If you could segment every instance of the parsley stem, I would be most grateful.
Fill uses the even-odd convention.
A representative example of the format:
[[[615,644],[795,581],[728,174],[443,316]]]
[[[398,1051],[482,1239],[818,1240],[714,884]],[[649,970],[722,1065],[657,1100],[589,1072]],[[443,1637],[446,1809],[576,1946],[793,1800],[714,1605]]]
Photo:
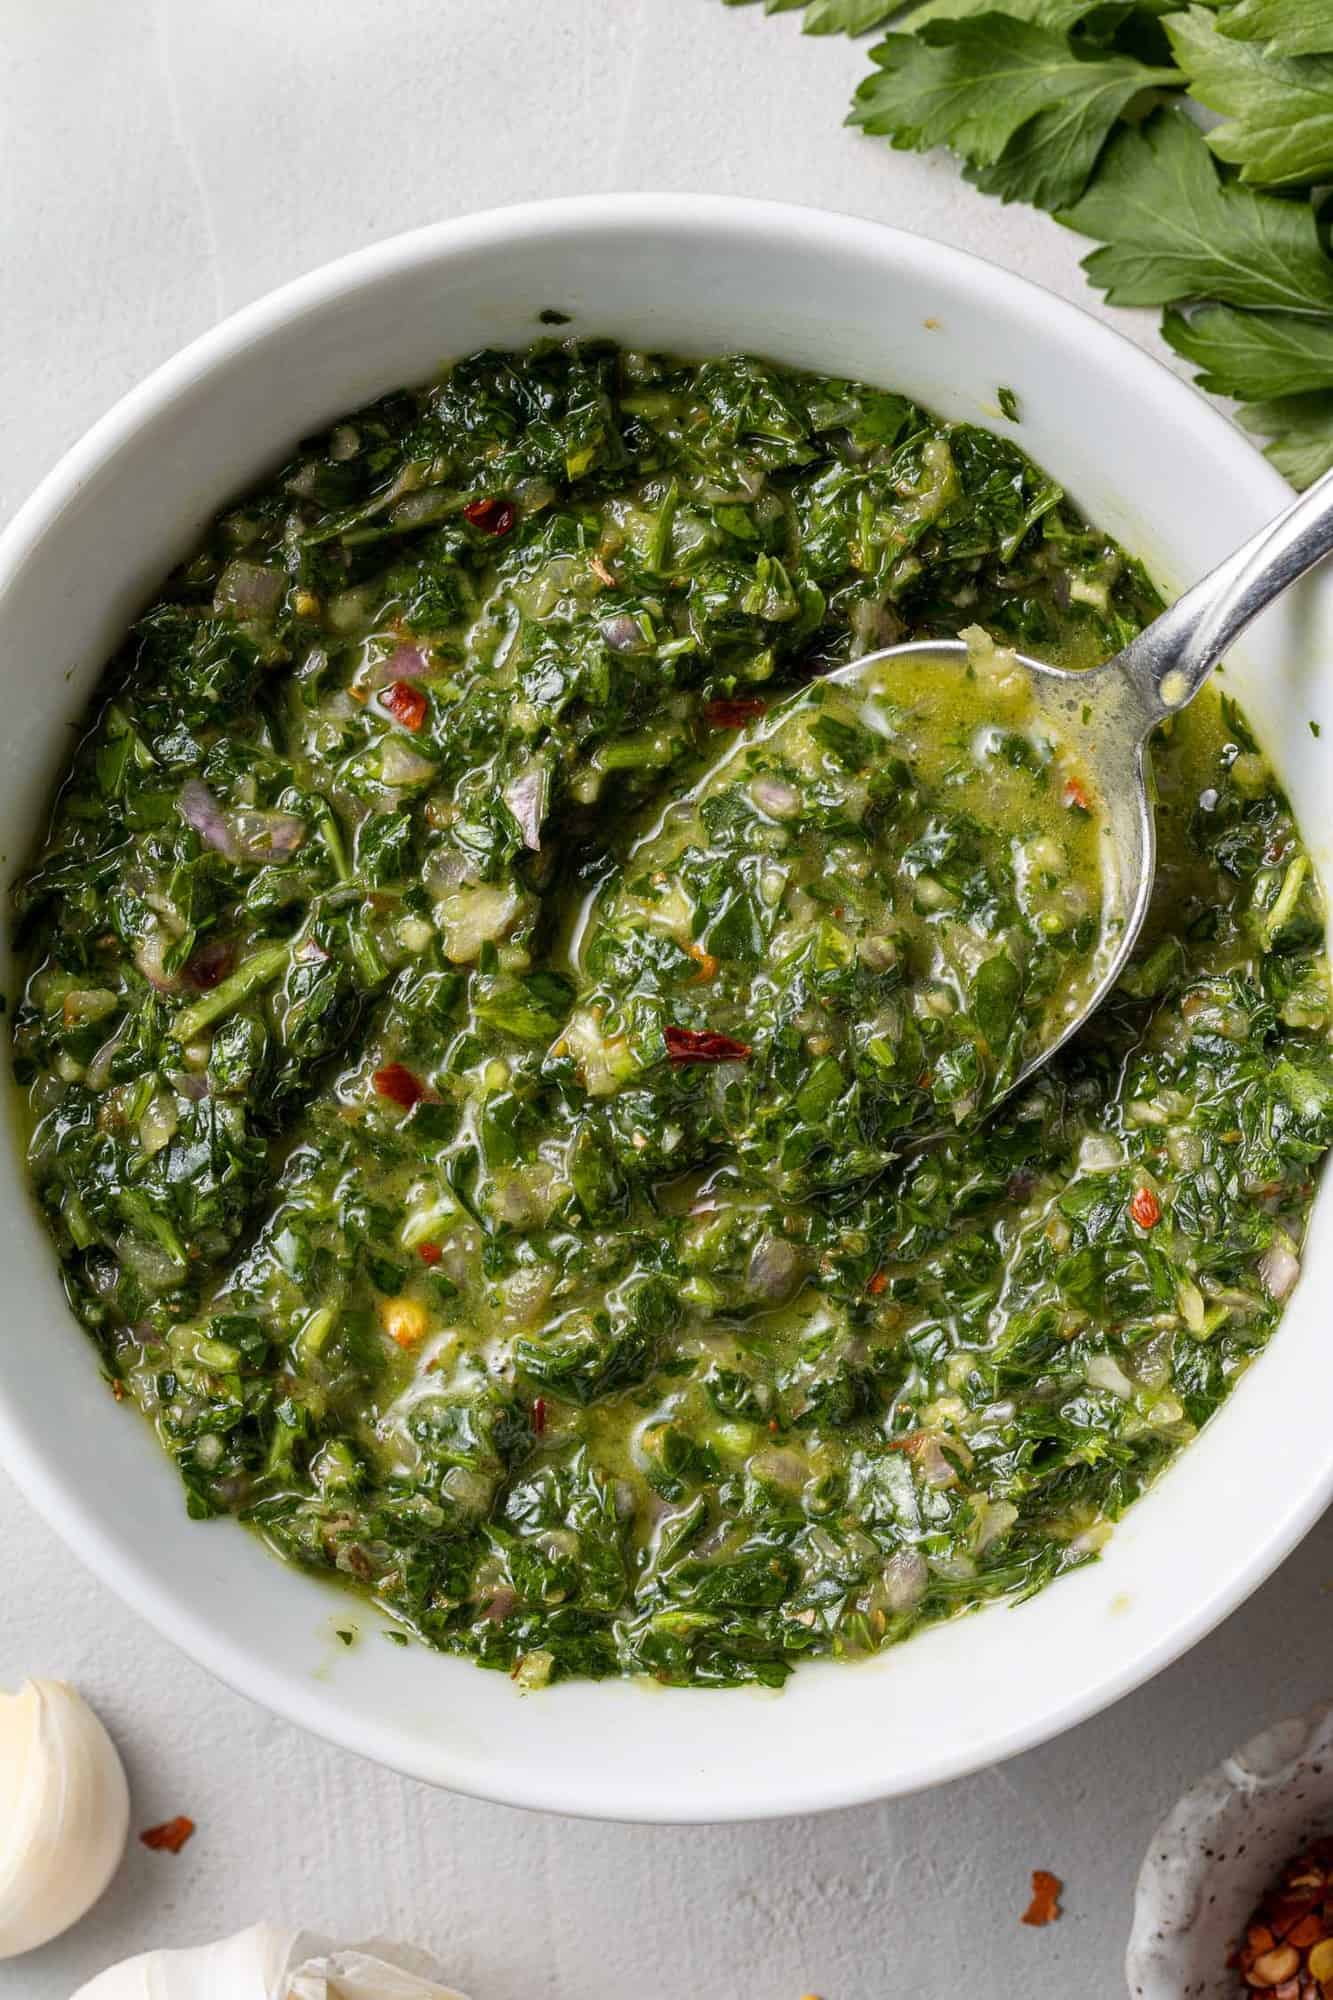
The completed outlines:
[[[291,947],[289,942],[283,941],[264,946],[254,953],[212,991],[181,1011],[173,1022],[170,1032],[173,1039],[182,1044],[189,1042],[201,1031],[232,1011],[253,991],[277,978],[289,962]]]
[[[346,882],[351,878],[351,870],[341,829],[333,809],[321,800],[325,808],[316,822],[316,832],[328,852],[339,881]]]

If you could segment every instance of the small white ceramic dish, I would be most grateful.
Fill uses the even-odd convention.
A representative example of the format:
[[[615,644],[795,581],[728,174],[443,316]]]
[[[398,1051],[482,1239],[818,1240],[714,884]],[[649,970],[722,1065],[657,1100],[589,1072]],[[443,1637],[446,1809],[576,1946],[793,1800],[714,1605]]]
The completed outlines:
[[[1018,395],[1023,446],[1172,590],[1200,575],[1284,504],[1289,490],[1244,438],[1192,391],[1117,335],[1047,293],[976,259],[880,226],[806,210],[720,199],[615,196],[513,209],[421,231],[364,251],[250,306],[168,364],[96,426],[46,481],[0,542],[0,677],[9,721],[0,743],[0,849],[12,869],[29,844],[81,704],[126,625],[215,510],[313,428],[480,345],[529,343],[546,306],[571,314],[571,331],[699,354],[739,349],[899,387],[950,416],[999,425],[998,384]],[[79,1555],[168,1635],[253,1699],[372,1758],[458,1790],[562,1812],[661,1820],[741,1819],[832,1807],[927,1786],[1014,1753],[1081,1720],[1174,1660],[1263,1580],[1323,1510],[1333,1492],[1326,1335],[1333,1257],[1327,1193],[1319,1205],[1306,1269],[1278,1338],[1215,1422],[1117,1532],[1105,1557],[1017,1610],[1001,1608],[929,1633],[863,1667],[806,1667],[781,1695],[572,1683],[523,1699],[503,1676],[384,1641],[362,1615],[363,1642],[346,1651],[331,1636],[352,1607],[274,1560],[236,1526],[187,1522],[175,1474],[131,1413],[116,1410],[63,1300],[49,1243],[29,1204],[16,1145],[0,1143],[0,1251],[8,1308],[0,1352],[0,1455]],[[1328,764],[1306,723],[1320,717],[1333,743],[1333,579],[1269,613],[1227,674],[1278,762],[1321,866],[1327,864]]]
[[[1130,2000],[1235,2000],[1242,1981],[1225,1963],[1263,1893],[1311,1839],[1333,1832],[1333,1704],[1323,1703],[1306,1713],[1269,1727],[1233,1753],[1183,1796],[1154,1832],[1140,1872],[1125,1970]]]

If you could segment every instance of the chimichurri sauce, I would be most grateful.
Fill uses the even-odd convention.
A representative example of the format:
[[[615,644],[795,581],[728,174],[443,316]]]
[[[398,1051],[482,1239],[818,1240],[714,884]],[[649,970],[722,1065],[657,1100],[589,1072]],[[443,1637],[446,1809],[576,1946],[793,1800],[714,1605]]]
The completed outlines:
[[[222,515],[114,660],[17,907],[29,971],[14,1030],[34,1181],[76,1309],[117,1391],[149,1414],[199,1516],[239,1514],[284,1555],[376,1597],[421,1638],[538,1685],[555,1676],[646,1672],[676,1683],[778,1682],[804,1654],[862,1655],[991,1597],[1024,1595],[1094,1554],[1121,1512],[1204,1422],[1270,1335],[1290,1288],[1333,1108],[1321,901],[1287,804],[1235,708],[1203,699],[1156,743],[1162,865],[1153,926],[1110,1006],[1043,1073],[982,1115],[1098,965],[1103,887],[1099,819],[1076,755],[1024,710],[988,640],[1077,665],[1108,656],[1155,610],[1148,580],[1009,440],[937,419],[899,395],[731,357],[692,364],[584,344],[473,357],[426,391],[393,395],[305,444],[277,477]],[[971,631],[973,659],[954,676],[852,688],[814,678],[897,639]]]

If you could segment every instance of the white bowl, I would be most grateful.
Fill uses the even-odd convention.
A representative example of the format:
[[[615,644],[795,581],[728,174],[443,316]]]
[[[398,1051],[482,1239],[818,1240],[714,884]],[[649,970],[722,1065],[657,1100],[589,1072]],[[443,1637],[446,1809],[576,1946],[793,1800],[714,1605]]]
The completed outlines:
[[[0,745],[0,850],[16,865],[38,824],[74,718],[124,628],[215,510],[313,428],[478,346],[529,343],[545,306],[572,314],[571,331],[701,355],[738,348],[899,388],[950,416],[998,424],[997,385],[1017,393],[1023,446],[1172,590],[1195,578],[1283,504],[1288,488],[1248,443],[1197,395],[1116,334],[1034,286],[962,253],[887,228],[812,211],[723,199],[612,196],[512,209],[417,232],[345,259],[248,308],[197,342],[117,406],[53,472],[0,542],[0,665],[10,717]],[[9,1303],[0,1380],[0,1450],[29,1493],[82,1558],[168,1635],[237,1688],[295,1721],[408,1774],[500,1801],[640,1821],[736,1819],[808,1811],[906,1792],[996,1761],[1078,1722],[1173,1661],[1259,1584],[1322,1512],[1333,1490],[1326,1331],[1333,1247],[1323,1198],[1305,1271],[1277,1338],[1228,1405],[1117,1532],[1104,1558],[1016,1610],[999,1607],[922,1635],[864,1666],[806,1666],[780,1695],[572,1683],[524,1699],[503,1675],[384,1641],[373,1629],[350,1651],[331,1639],[349,1601],[274,1561],[236,1525],[188,1523],[175,1474],[141,1423],[113,1405],[86,1339],[65,1309],[51,1247],[30,1205],[16,1145],[0,1145],[0,1253]],[[1333,741],[1333,592],[1326,584],[1268,616],[1228,674],[1289,786],[1319,863],[1329,818],[1326,761],[1306,723],[1321,714]]]

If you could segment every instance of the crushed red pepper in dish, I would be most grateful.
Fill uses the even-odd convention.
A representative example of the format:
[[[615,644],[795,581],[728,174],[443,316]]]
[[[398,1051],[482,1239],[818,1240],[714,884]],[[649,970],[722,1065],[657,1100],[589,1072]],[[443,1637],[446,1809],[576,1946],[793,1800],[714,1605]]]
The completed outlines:
[[[768,704],[762,697],[732,697],[710,700],[704,706],[704,714],[707,722],[714,727],[741,728],[764,713]]]
[[[1280,2000],[1333,2000],[1333,1836],[1317,1839],[1290,1861],[1259,1902],[1246,1927],[1243,1939],[1227,1963],[1238,1974],[1237,1997],[1265,1991]]]
[[[750,1045],[725,1034],[706,1031],[696,1031],[669,1025],[664,1028],[664,1038],[669,1058],[673,1064],[732,1062],[745,1060],[752,1054]]]

